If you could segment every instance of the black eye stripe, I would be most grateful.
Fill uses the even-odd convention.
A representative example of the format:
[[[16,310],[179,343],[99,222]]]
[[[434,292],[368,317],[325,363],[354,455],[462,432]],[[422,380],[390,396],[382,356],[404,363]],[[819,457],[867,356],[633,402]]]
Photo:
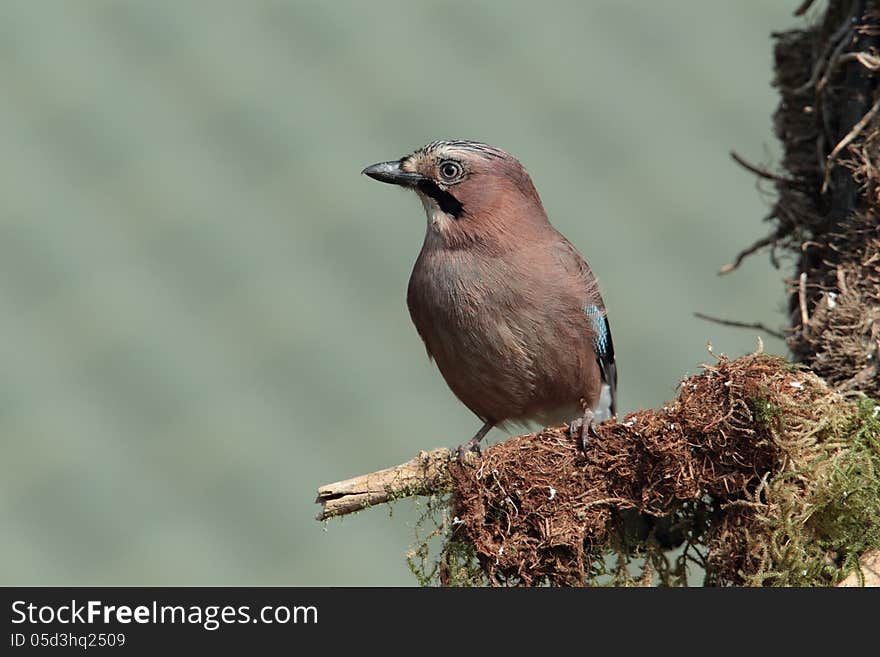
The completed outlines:
[[[457,219],[463,214],[463,206],[454,195],[448,192],[440,189],[437,184],[430,180],[423,180],[418,183],[419,190],[423,193],[436,201],[443,212]]]

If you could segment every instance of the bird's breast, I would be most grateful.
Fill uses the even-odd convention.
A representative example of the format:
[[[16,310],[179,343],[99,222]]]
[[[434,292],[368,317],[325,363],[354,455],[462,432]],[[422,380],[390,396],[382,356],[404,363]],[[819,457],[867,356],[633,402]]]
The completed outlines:
[[[490,258],[468,249],[448,250],[425,248],[413,268],[408,291],[408,304],[413,322],[450,388],[478,416],[499,421],[549,416],[557,417],[579,407],[582,398],[592,405],[599,397],[600,379],[592,344],[591,326],[584,310],[585,290],[561,276],[549,275],[538,259],[525,254],[507,259]]]
[[[491,276],[480,263],[464,254],[452,252],[431,253],[422,252],[411,274],[407,297],[411,317],[430,354],[440,365],[456,356],[474,358],[478,350],[485,350],[487,343],[497,342],[498,332],[493,310]]]

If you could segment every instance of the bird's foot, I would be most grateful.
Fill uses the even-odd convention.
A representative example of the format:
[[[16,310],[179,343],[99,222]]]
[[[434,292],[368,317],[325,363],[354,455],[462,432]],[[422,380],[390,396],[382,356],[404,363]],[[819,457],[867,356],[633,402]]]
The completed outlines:
[[[459,462],[473,465],[475,461],[481,454],[479,443],[492,428],[495,424],[495,420],[487,420],[476,434],[466,443],[458,446],[456,450]]]
[[[589,436],[598,437],[595,428],[594,413],[589,409],[585,409],[583,417],[572,420],[569,424],[569,436],[577,441],[578,446],[581,451],[585,452]]]
[[[479,444],[480,438],[475,437],[466,443],[459,445],[456,450],[457,456],[459,463],[472,465],[477,458],[481,456],[481,450]]]

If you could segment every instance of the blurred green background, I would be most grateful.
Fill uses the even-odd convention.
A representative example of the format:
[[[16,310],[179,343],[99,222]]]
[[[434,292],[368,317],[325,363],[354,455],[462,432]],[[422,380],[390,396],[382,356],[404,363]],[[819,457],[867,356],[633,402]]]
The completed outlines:
[[[673,395],[677,380],[709,359],[704,345],[734,356],[755,349],[756,332],[714,326],[693,317],[693,311],[782,325],[783,283],[763,253],[726,278],[715,271],[768,229],[760,223],[769,201],[728,157],[732,148],[754,162],[771,163],[779,151],[772,136],[771,31],[796,25],[793,2],[716,0],[456,3],[335,0],[331,2],[3,2],[0,6],[0,371],[0,583],[8,585],[414,585],[404,560],[419,509],[411,500],[323,525],[314,520],[318,485],[407,460],[421,449],[455,445],[472,436],[479,422],[456,401],[427,357],[405,309],[405,288],[424,233],[424,215],[416,197],[358,175],[363,166],[402,155],[437,137],[475,138],[510,150],[529,168],[554,223],[582,250],[599,276],[615,330],[623,411],[658,405]],[[781,341],[764,338],[767,351],[785,353]]]

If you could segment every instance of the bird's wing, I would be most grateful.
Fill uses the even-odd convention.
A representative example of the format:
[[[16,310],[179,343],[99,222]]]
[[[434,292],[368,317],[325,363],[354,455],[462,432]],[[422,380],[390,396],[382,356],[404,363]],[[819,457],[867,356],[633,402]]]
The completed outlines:
[[[591,320],[594,330],[593,345],[603,382],[607,388],[600,399],[600,411],[610,417],[616,414],[616,405],[617,371],[612,336],[606,310],[598,287],[598,283],[589,266],[581,254],[567,239],[561,236],[561,250],[560,255],[564,265],[568,268],[576,267],[578,272],[584,283],[586,301],[583,309]],[[596,418],[599,420],[607,418]]]
[[[607,313],[595,304],[589,302],[585,308],[586,313],[590,318],[593,324],[595,334],[593,345],[604,384],[608,386],[608,401],[601,400],[607,406],[610,416],[616,415],[616,401],[617,371],[612,337]]]

